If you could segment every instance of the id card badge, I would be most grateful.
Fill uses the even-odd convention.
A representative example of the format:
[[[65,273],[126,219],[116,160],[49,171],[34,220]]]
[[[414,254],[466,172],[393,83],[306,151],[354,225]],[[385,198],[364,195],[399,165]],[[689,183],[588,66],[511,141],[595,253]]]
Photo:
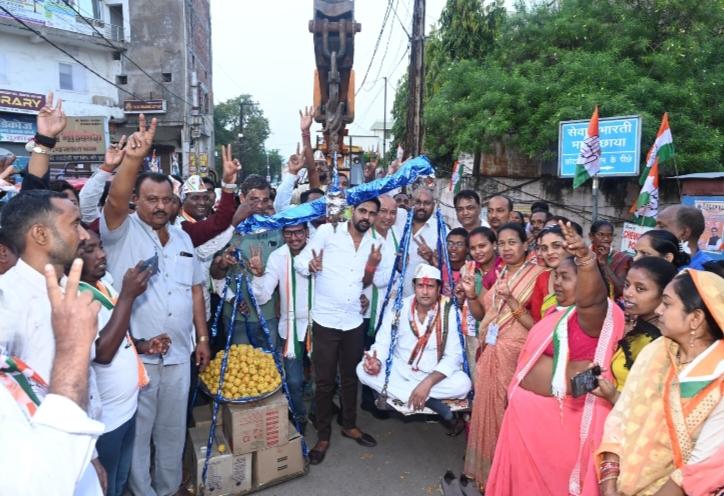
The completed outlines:
[[[499,331],[499,327],[497,323],[491,322],[488,326],[485,342],[488,345],[494,345],[496,344]]]

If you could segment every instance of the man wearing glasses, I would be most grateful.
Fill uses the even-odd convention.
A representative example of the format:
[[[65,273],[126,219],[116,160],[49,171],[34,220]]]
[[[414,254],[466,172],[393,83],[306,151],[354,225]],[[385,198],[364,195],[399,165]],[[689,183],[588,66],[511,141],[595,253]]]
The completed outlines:
[[[262,261],[262,247],[252,247],[252,255],[249,261],[249,268],[253,275],[252,288],[259,304],[263,305],[272,300],[276,289],[279,288],[280,314],[278,332],[282,341],[281,348],[283,352],[285,371],[295,418],[304,433],[307,420],[307,411],[303,400],[304,380],[304,357],[307,351],[305,344],[309,319],[311,282],[309,277],[296,272],[293,267],[294,259],[306,247],[308,236],[307,223],[283,227],[282,234],[285,244],[270,253],[265,266]]]

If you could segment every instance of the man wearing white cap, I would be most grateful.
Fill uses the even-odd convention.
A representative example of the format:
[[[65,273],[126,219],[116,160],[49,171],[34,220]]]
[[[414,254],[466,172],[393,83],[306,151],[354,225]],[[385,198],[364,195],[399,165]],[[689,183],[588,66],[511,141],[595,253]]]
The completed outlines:
[[[405,402],[410,409],[417,411],[427,407],[439,414],[444,425],[455,435],[460,433],[463,425],[461,420],[455,420],[450,408],[440,400],[465,398],[471,388],[471,381],[462,369],[463,359],[454,307],[449,299],[441,294],[442,281],[439,269],[427,264],[420,264],[416,269],[413,281],[414,294],[403,299],[396,344],[392,357],[390,375],[387,391],[387,396]],[[379,393],[384,389],[386,364],[389,354],[394,311],[390,309],[385,316],[375,342],[358,365],[357,372],[360,381]]]

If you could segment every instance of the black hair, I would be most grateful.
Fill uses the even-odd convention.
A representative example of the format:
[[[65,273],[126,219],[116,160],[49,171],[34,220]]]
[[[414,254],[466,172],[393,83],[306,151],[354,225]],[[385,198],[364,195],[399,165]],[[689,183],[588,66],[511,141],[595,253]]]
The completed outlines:
[[[62,213],[52,203],[52,199],[68,199],[63,193],[47,190],[24,191],[10,199],[2,211],[2,230],[6,238],[15,248],[18,254],[22,254],[26,247],[26,234],[33,224],[41,222],[50,225],[52,215]]]
[[[531,213],[539,212],[543,212],[550,213],[550,207],[548,203],[544,201],[536,201],[532,203],[531,208]]]
[[[354,205],[355,210],[359,205],[363,203],[370,202],[376,204],[378,212],[381,205],[381,204],[378,198],[374,197],[360,202]]]
[[[311,189],[304,191],[300,194],[300,203],[307,203],[309,200],[309,196],[312,194],[316,193],[322,195],[320,196],[325,196],[325,192],[322,189],[318,188],[311,188]]]
[[[519,211],[512,211],[511,213],[517,214],[520,218],[521,222],[519,222],[520,224],[525,225],[525,217],[523,213]],[[511,221],[514,222],[516,221]]]
[[[409,195],[404,191],[399,191],[392,197],[395,198],[400,195],[404,195],[408,197],[408,199],[410,195]]]
[[[679,227],[689,227],[691,232],[689,240],[698,240],[705,230],[705,220],[702,212],[698,208],[685,206],[682,206],[676,210],[676,221]]]
[[[544,228],[540,231],[536,237],[536,242],[540,242],[543,236],[550,234],[554,234],[559,236],[564,239],[566,239],[559,225],[549,226]]]
[[[246,196],[250,191],[254,189],[260,190],[269,189],[271,192],[271,187],[269,183],[266,178],[258,174],[251,174],[247,176],[241,184],[241,190],[242,194]]]
[[[724,337],[722,330],[709,309],[704,302],[697,289],[689,272],[687,271],[676,276],[674,280],[674,291],[681,300],[683,304],[685,312],[688,314],[696,310],[702,310],[704,313],[706,322],[707,322],[710,334],[715,339],[721,339]]]
[[[609,221],[604,219],[600,219],[594,222],[593,222],[590,228],[590,234],[594,234],[596,233],[602,228],[606,226],[611,228],[612,231],[615,231],[615,228],[613,224]]]
[[[11,252],[15,255],[18,255],[17,249],[14,243],[12,242],[4,229],[0,228],[0,245],[4,246]]]
[[[488,201],[492,200],[494,198],[502,198],[506,200],[508,205],[508,210],[512,212],[514,209],[514,204],[512,200],[508,197],[504,195],[495,195],[488,200]]]
[[[469,235],[467,231],[463,228],[462,227],[458,227],[453,229],[449,231],[445,239],[449,239],[451,235],[452,236],[460,236],[466,239],[466,242]]]
[[[471,239],[474,235],[481,235],[488,239],[492,245],[497,242],[497,235],[495,231],[487,227],[481,226],[475,228],[469,232],[467,237],[468,241],[468,246]]]
[[[498,236],[505,230],[510,230],[515,231],[519,238],[523,244],[527,241],[527,238],[524,227],[520,224],[515,222],[508,222],[500,227],[498,230]]]
[[[161,184],[162,183],[167,183],[173,192],[173,185],[171,179],[167,176],[161,173],[153,172],[143,172],[137,176],[134,187],[134,192],[136,195],[140,195],[140,188],[143,182],[148,179],[153,182]]]
[[[204,184],[212,186],[215,189],[217,187],[216,183],[212,178],[208,176],[201,177]]]
[[[49,186],[49,190],[57,192],[63,193],[68,190],[72,191],[73,194],[78,202],[80,201],[79,194],[73,186],[67,180],[58,179],[50,182]]]
[[[650,239],[651,247],[657,252],[662,255],[669,254],[673,255],[672,264],[677,267],[687,266],[690,261],[690,255],[681,250],[678,238],[668,231],[660,229],[656,229],[645,232],[641,237],[645,236]]]
[[[638,260],[634,261],[629,270],[636,269],[642,269],[646,271],[659,288],[659,293],[662,293],[664,289],[673,279],[677,273],[677,269],[673,264],[662,258],[649,256],[641,258]]]
[[[466,199],[473,200],[479,206],[481,205],[481,201],[478,193],[473,190],[469,189],[459,191],[454,197],[453,202],[453,206],[457,206],[458,201],[461,199]]]
[[[531,210],[530,218],[532,219],[532,216],[537,213],[541,213],[545,214],[545,218],[544,223],[549,221],[550,220],[554,217],[551,213],[545,210],[534,210],[536,211]]]
[[[718,275],[720,277],[724,278],[724,260],[711,260],[703,264],[703,269],[708,272],[711,272]]]
[[[583,236],[583,229],[581,225],[575,222],[564,216],[556,215],[552,215],[546,222],[553,220],[558,224],[559,222],[563,222],[564,225],[570,223],[579,236]]]

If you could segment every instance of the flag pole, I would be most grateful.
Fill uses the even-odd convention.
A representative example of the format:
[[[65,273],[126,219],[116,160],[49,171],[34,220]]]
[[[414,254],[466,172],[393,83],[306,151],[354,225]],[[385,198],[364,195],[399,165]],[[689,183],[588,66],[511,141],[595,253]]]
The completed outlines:
[[[595,174],[592,179],[592,196],[593,200],[592,217],[592,222],[596,222],[598,219],[598,212],[599,182],[599,178],[598,174]]]

